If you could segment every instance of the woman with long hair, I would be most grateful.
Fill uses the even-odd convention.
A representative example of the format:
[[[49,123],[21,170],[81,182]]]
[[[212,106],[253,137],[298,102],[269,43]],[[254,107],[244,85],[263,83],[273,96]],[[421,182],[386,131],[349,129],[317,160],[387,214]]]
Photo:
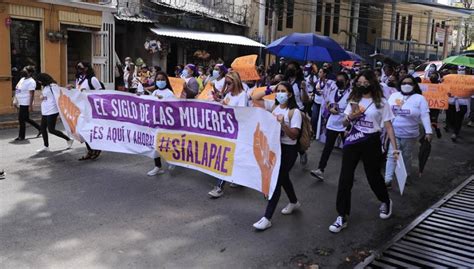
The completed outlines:
[[[34,92],[36,88],[36,83],[32,76],[34,74],[35,70],[33,66],[26,66],[20,73],[21,78],[17,84],[15,90],[15,99],[16,105],[19,109],[18,119],[19,123],[19,136],[13,141],[21,141],[25,140],[26,126],[26,122],[27,122],[36,129],[38,130],[37,138],[41,135],[41,130],[39,125],[29,117],[29,113],[33,111]]]
[[[72,148],[73,140],[63,133],[55,128],[56,126],[57,119],[59,115],[59,110],[56,102],[55,95],[59,93],[60,89],[56,82],[51,76],[45,73],[40,73],[36,79],[39,84],[43,87],[42,90],[41,101],[42,99],[41,108],[42,117],[41,122],[41,129],[44,145],[44,147],[36,151],[39,152],[49,151],[49,147],[48,132],[67,141],[67,149]]]
[[[381,204],[379,212],[379,217],[383,219],[389,218],[392,213],[392,202],[389,197],[387,189],[381,171],[382,148],[380,135],[383,127],[385,128],[391,142],[394,156],[399,154],[391,121],[394,118],[392,112],[387,102],[383,97],[383,93],[380,85],[373,71],[365,70],[358,75],[355,80],[355,84],[349,97],[349,104],[344,111],[345,117],[344,125],[351,125],[351,128],[345,138],[341,170],[339,179],[336,205],[338,216],[335,221],[329,228],[330,232],[337,233],[347,226],[347,219],[351,210],[351,192],[354,180],[354,176],[355,170],[360,160],[362,160],[369,185]]]
[[[238,73],[233,71],[226,73],[225,80],[225,87],[223,91],[225,95],[223,99],[219,99],[217,94],[214,94],[215,101],[221,102],[222,104],[230,106],[243,107],[248,107],[248,97],[243,87],[242,82]],[[221,180],[217,180],[217,185],[207,194],[212,198],[218,198],[222,196],[224,192],[225,181]]]
[[[281,125],[281,159],[282,160],[280,167],[277,183],[272,197],[269,201],[264,215],[259,221],[253,224],[253,227],[258,230],[266,230],[272,226],[271,220],[280,198],[282,186],[288,197],[290,202],[286,207],[282,209],[281,213],[285,215],[292,214],[294,210],[298,209],[300,205],[296,196],[289,174],[298,156],[297,139],[301,130],[302,120],[302,116],[296,101],[293,86],[287,82],[280,82],[275,89],[276,95],[275,105],[271,111]]]
[[[79,62],[76,66],[76,89],[83,90],[95,90],[104,89],[104,88],[100,81],[96,77],[94,71],[89,62]],[[97,159],[100,155],[102,151],[92,149],[89,144],[85,142],[87,150],[87,154],[80,158],[79,161],[89,160],[93,160]]]
[[[324,180],[324,171],[332,151],[333,150],[338,137],[344,137],[345,129],[346,129],[343,124],[344,118],[344,112],[348,104],[348,98],[351,92],[351,88],[349,76],[346,73],[342,72],[336,76],[336,82],[337,90],[332,91],[329,93],[327,102],[330,115],[326,125],[326,140],[324,148],[320,158],[320,161],[317,169],[310,172],[311,175],[322,181]]]
[[[151,95],[161,100],[168,100],[176,98],[174,94],[168,77],[166,73],[162,71],[156,71],[155,84],[156,88]],[[161,158],[158,156],[154,158],[155,167],[146,174],[149,176],[153,176],[161,174],[165,172],[162,168]],[[175,166],[168,165],[168,168],[171,168]]]
[[[199,91],[199,84],[196,78],[198,75],[198,71],[195,65],[193,64],[187,64],[184,68],[181,75],[185,82],[183,86],[183,90],[181,94],[181,98],[186,99],[193,99],[198,95]]]
[[[397,147],[401,152],[408,176],[410,176],[413,150],[420,135],[419,128],[421,122],[425,131],[425,139],[430,143],[432,138],[432,130],[430,122],[429,107],[427,101],[423,96],[420,88],[417,82],[413,76],[407,75],[400,83],[399,89],[400,91],[391,95],[388,101],[389,106],[390,106],[395,117],[392,121]],[[393,152],[393,147],[389,145],[385,174],[385,183],[389,189],[391,186],[396,165],[396,160]]]

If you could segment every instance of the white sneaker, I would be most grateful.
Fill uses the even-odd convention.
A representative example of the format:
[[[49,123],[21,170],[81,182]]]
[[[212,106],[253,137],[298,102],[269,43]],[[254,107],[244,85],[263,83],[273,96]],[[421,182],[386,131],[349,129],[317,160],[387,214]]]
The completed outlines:
[[[36,152],[38,153],[45,152],[49,152],[50,151],[49,147],[44,147],[42,148],[37,150]]]
[[[393,203],[391,199],[389,205],[386,204],[388,203],[382,203],[379,210],[380,210],[379,218],[380,217],[382,219],[386,219],[390,218],[390,217],[392,213],[392,207]]]
[[[286,207],[282,209],[281,213],[284,215],[288,215],[293,213],[293,211],[299,208],[300,208],[301,205],[299,201],[296,203],[289,203]]]
[[[319,168],[315,170],[311,170],[310,173],[312,176],[320,180],[320,181],[324,181],[324,172],[320,169]]]
[[[342,216],[338,216],[336,220],[329,228],[330,231],[334,233],[338,233],[343,229],[347,227],[347,222]]]
[[[223,191],[220,187],[216,186],[209,192],[208,191],[208,195],[212,197],[213,198],[218,198],[222,196],[223,195]]]
[[[160,174],[164,174],[165,172],[164,170],[158,167],[154,167],[154,168],[146,174],[149,176],[154,176]]]
[[[74,141],[72,138],[71,140],[67,141],[67,148],[65,149],[71,149]]]
[[[272,225],[271,221],[264,217],[262,217],[259,221],[253,224],[253,227],[258,230],[262,231],[267,229],[271,227]]]

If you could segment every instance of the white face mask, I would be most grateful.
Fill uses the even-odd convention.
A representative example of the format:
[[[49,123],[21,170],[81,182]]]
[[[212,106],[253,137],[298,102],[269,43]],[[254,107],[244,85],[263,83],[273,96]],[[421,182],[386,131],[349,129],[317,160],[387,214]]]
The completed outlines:
[[[401,85],[401,91],[404,93],[408,93],[412,92],[414,88],[413,87],[412,85]]]
[[[279,103],[280,104],[286,104],[288,100],[288,94],[285,92],[277,92],[276,95],[276,99]]]

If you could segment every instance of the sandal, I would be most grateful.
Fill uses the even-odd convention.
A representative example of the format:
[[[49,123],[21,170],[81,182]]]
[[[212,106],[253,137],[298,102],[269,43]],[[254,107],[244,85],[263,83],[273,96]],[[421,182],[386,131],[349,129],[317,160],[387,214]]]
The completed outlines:
[[[94,160],[95,160],[100,156],[101,152],[100,150],[94,150],[92,154],[91,155],[91,159]]]

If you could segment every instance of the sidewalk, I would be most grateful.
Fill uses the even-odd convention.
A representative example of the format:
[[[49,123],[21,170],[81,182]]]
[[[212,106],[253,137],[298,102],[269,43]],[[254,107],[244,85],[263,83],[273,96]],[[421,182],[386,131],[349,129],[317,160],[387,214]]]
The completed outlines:
[[[9,114],[6,114],[0,115],[0,130],[4,129],[17,128],[18,128],[18,113],[13,113]],[[31,112],[30,114],[30,118],[40,124],[41,118],[41,111],[35,108],[35,111]]]

